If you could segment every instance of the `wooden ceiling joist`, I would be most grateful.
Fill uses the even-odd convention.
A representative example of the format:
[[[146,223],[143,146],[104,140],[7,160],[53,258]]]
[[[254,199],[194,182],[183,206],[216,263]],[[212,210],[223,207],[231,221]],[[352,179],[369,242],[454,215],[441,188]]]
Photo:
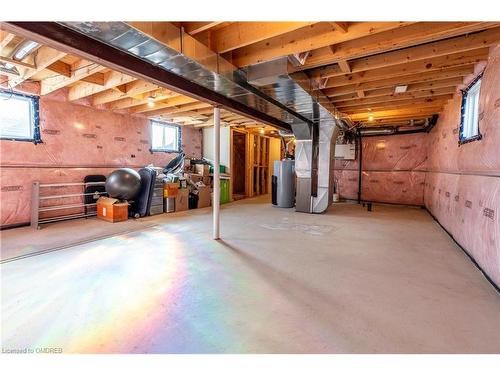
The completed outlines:
[[[210,108],[210,111],[207,113],[213,112],[211,104],[200,102],[194,102],[196,103],[191,103],[183,105],[177,105],[172,107],[160,108],[153,108],[146,114],[149,116],[162,116],[167,117],[173,114],[196,111],[199,114],[205,114],[206,112],[196,110]],[[183,97],[186,98],[188,97]]]
[[[132,113],[137,113],[154,112],[159,109],[161,109],[179,106],[184,104],[188,104],[198,102],[198,100],[187,96],[180,95],[157,103],[156,102],[154,107],[150,107],[148,104],[138,106],[130,109],[129,112]],[[146,115],[151,115],[150,113]]]
[[[347,33],[340,32],[327,22],[320,22],[291,32],[261,41],[236,50],[232,51],[232,63],[239,67],[273,59],[277,57],[289,55],[329,46],[333,44],[339,43],[393,29],[402,27],[409,24],[404,22],[357,22],[350,24],[349,29]],[[309,61],[304,65],[308,65]]]
[[[91,83],[81,82],[69,88],[68,99],[72,101],[76,100],[96,94],[120,85],[128,83],[137,80],[133,77],[119,72],[113,71],[105,72],[104,85],[98,85]]]
[[[326,87],[335,87],[360,83],[414,74],[419,74],[432,71],[443,71],[452,67],[474,64],[488,59],[488,48],[483,48],[478,50],[473,50],[462,53],[444,56],[403,64],[381,68],[363,72],[334,77],[330,78]]]
[[[339,107],[338,106],[338,110],[342,112],[347,114],[360,112],[372,110],[404,108],[430,107],[434,107],[437,105],[444,105],[447,101],[453,97],[453,94],[445,94],[428,98],[414,98],[398,100],[398,101],[367,104],[363,104],[355,106]]]
[[[347,85],[338,87],[328,88],[323,91],[326,96],[333,96],[353,93],[359,90],[366,91],[390,87],[394,88],[394,86],[425,82],[432,82],[432,81],[458,77],[463,77],[474,72],[474,65],[467,65],[438,71],[423,72],[416,74],[395,77],[391,78],[365,82],[358,84]]]
[[[500,42],[500,27],[496,27],[488,30],[482,31],[472,34],[429,43],[413,47],[406,48],[349,61],[349,65],[353,73],[354,73],[417,61],[466,52],[472,50],[488,47]],[[333,77],[345,74],[337,64],[333,64],[324,67],[313,69],[308,72],[312,78],[327,77]]]
[[[52,64],[66,56],[66,53],[58,51],[54,49],[47,46],[41,46],[37,50],[33,60],[34,69],[28,68],[23,68],[19,69],[20,75],[18,78],[13,78],[9,79],[9,83],[10,87],[15,87],[36,74],[42,71]]]
[[[443,95],[452,94],[456,92],[456,88],[452,86],[444,88],[432,90],[426,90],[410,92],[406,92],[401,94],[394,94],[394,91],[391,95],[374,97],[366,97],[362,99],[342,101],[336,101],[332,103],[338,108],[342,107],[343,108],[354,106],[363,105],[368,105],[380,103],[396,103],[402,100],[422,98],[428,98],[436,96]]]
[[[150,91],[132,96],[108,103],[106,107],[111,110],[120,109],[125,109],[134,107],[150,103],[152,103],[149,105],[154,107],[154,103],[167,99],[178,96],[180,95],[170,90],[164,89],[155,89],[157,90]]]
[[[0,30],[0,51],[2,51],[15,37],[15,35],[2,30]]]
[[[334,28],[338,31],[342,33],[347,33],[349,28],[349,23],[347,22],[330,22]]]
[[[60,60],[58,60],[53,63],[47,67],[47,70],[49,70],[56,73],[66,77],[71,77],[72,71],[71,65],[64,62]]]
[[[99,105],[108,103],[126,98],[133,97],[148,92],[159,89],[157,85],[141,80],[134,80],[125,84],[119,85],[102,92],[93,95],[92,102],[93,105]]]
[[[181,25],[184,29],[185,32],[191,35],[195,35],[202,32],[210,29],[222,23],[223,22],[217,21],[211,21],[207,22],[182,22]]]
[[[466,34],[482,30],[489,28],[498,27],[500,23],[462,22],[419,22],[375,34],[357,38],[335,44],[333,49],[328,46],[312,50],[306,64],[297,69],[301,70],[315,68],[324,65],[336,63],[340,60],[352,60],[409,47]],[[349,32],[345,35],[351,34],[352,25]]]
[[[401,118],[416,118],[417,116],[424,117],[431,116],[438,113],[441,109],[441,106],[436,108],[420,108],[405,109],[387,110],[367,112],[362,113],[354,114],[350,116],[353,121],[368,121],[369,117],[373,117],[375,119]]]
[[[446,79],[427,82],[416,83],[407,85],[406,94],[414,92],[430,90],[435,90],[443,88],[451,88],[455,87],[463,82],[463,77],[455,77]],[[390,87],[364,91],[364,98],[374,98],[382,96],[390,96],[394,95],[394,87]],[[339,101],[346,101],[355,100],[359,98],[358,92],[347,94],[342,95],[330,96],[331,100],[334,104]]]
[[[46,95],[58,89],[75,83],[79,81],[83,81],[95,84],[104,85],[104,76],[101,72],[107,68],[95,63],[92,63],[86,60],[80,60],[70,66],[71,72],[69,77],[61,74],[51,77],[46,78],[41,80],[41,95]]]
[[[227,26],[211,32],[210,39],[210,47],[214,52],[223,53],[237,49],[271,38],[306,27],[316,22],[234,22]]]

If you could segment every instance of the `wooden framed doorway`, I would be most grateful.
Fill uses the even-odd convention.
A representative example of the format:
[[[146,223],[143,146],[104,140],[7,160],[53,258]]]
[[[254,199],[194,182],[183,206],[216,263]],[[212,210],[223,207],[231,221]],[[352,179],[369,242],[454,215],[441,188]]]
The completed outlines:
[[[243,131],[233,130],[231,140],[232,145],[231,150],[231,163],[232,191],[233,200],[239,200],[248,197],[248,175],[247,171],[248,155],[248,133]]]

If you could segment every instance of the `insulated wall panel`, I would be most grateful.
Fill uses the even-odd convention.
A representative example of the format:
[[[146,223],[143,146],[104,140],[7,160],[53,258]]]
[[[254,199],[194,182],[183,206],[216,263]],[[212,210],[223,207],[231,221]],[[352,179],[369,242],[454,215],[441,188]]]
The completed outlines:
[[[24,223],[29,221],[30,215],[32,181],[44,183],[67,182],[82,182],[85,175],[94,174],[108,175],[112,170],[123,167],[138,168],[151,164],[164,167],[176,154],[160,152],[150,153],[150,131],[149,120],[144,117],[121,114],[86,106],[84,102],[77,104],[67,101],[64,90],[59,90],[48,96],[40,98],[40,122],[42,143],[37,145],[29,142],[7,141],[2,139],[0,148],[1,168],[1,202],[0,217],[1,225]],[[182,148],[188,156],[201,158],[201,131],[192,127],[182,127]],[[59,188],[57,194],[66,194],[73,191]],[[72,200],[66,200],[64,204],[69,204]],[[52,200],[51,205],[57,203]]]
[[[362,190],[361,199],[369,201],[391,203],[419,205],[423,205],[423,184],[425,176],[427,157],[427,133],[419,133],[415,134],[369,137],[363,137],[362,164]],[[357,199],[358,189],[359,159],[353,161],[335,160],[335,171],[341,197],[347,199]]]
[[[463,88],[484,70],[481,86],[479,105],[479,128],[483,139],[460,145],[458,144],[460,120],[461,94],[457,93],[447,105],[440,117],[436,126],[429,135],[428,169],[425,188],[425,205],[441,224],[474,259],[496,284],[500,285],[500,127],[500,47],[491,48],[488,61],[477,65],[474,73],[464,80]]]

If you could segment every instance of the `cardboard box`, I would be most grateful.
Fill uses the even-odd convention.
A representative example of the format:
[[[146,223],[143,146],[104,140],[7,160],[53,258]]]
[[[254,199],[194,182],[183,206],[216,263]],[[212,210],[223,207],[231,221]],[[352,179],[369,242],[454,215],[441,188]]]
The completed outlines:
[[[202,180],[203,184],[205,184],[207,186],[211,186],[211,178],[207,176],[205,178],[204,176]]]
[[[111,222],[115,222],[126,221],[128,218],[128,202],[122,202],[118,199],[106,197],[100,197],[97,202],[97,218]]]
[[[211,189],[208,185],[204,187],[198,187],[198,208],[210,207],[211,203]]]
[[[187,174],[186,178],[187,177],[189,179],[195,184],[198,182],[202,182],[203,180],[203,175],[199,174]]]
[[[210,172],[210,165],[206,164],[195,164],[195,169],[196,173],[201,175],[204,176],[208,176]]]
[[[176,212],[180,211],[184,211],[188,210],[189,189],[179,189],[177,194],[176,197],[175,206],[175,210]]]

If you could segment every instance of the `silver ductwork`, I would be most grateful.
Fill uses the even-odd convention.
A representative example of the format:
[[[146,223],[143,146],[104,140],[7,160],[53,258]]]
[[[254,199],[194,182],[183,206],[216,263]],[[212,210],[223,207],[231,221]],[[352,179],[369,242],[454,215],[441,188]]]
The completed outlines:
[[[171,26],[172,38],[160,41],[124,22],[62,22],[61,25],[135,56],[151,64],[155,65],[250,107],[258,110],[286,123],[291,123],[294,117],[292,113],[249,90],[237,83],[240,73],[238,69],[220,56],[179,28]]]
[[[296,139],[295,156],[295,169],[297,178],[296,191],[296,210],[300,212],[317,213],[324,212],[332,202],[334,181],[334,164],[335,142],[341,128],[347,127],[345,122],[340,119],[340,115],[331,104],[328,99],[312,86],[313,82],[303,73],[288,74],[288,61],[286,57],[267,62],[253,65],[245,69],[247,82],[259,88],[264,94],[285,105],[300,115],[301,120],[295,120],[291,125]]]
[[[124,22],[62,22],[64,26],[121,50],[136,56],[149,63],[160,67],[225,96],[289,124],[296,138],[297,211],[315,213],[325,212],[332,200],[333,190],[333,167],[335,142],[340,127],[344,126],[346,120],[341,120],[340,115],[326,97],[314,87],[315,82],[303,73],[288,74],[288,60],[284,58],[239,69],[184,32],[172,26],[173,32],[177,37],[161,42]]]

